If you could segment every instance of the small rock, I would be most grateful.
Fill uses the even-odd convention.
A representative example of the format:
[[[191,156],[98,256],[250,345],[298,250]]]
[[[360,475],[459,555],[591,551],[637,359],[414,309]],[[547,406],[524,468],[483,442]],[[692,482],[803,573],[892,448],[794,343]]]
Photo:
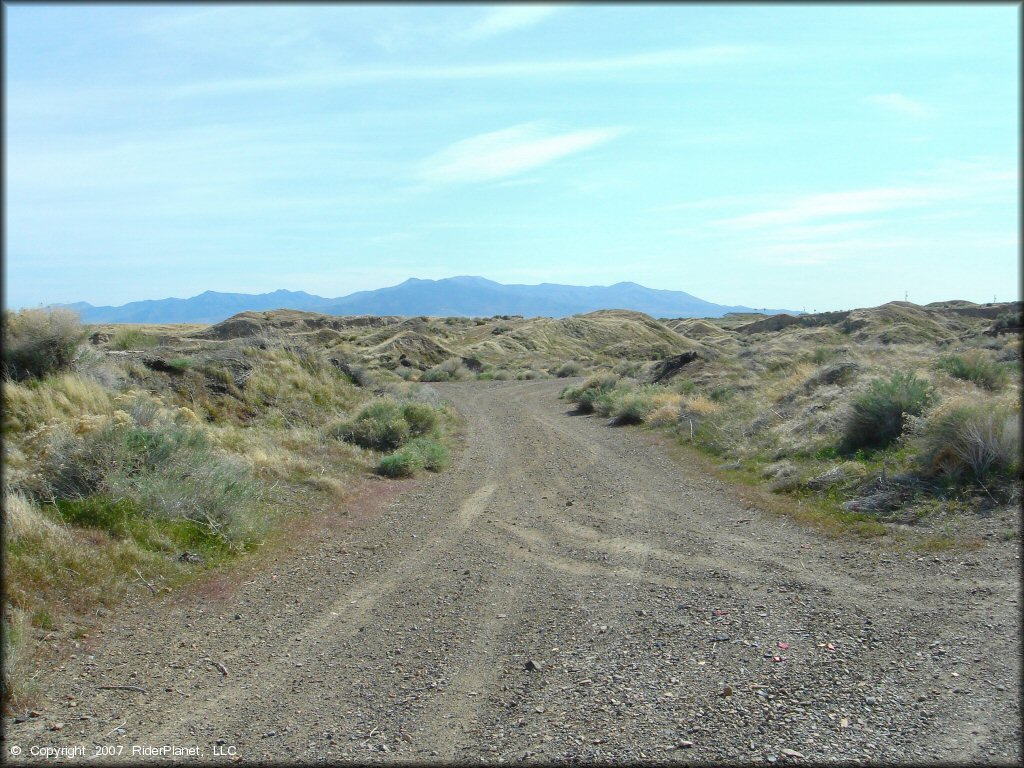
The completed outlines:
[[[527,671],[540,671],[541,667],[541,664],[530,659],[525,662],[524,667]]]
[[[781,752],[784,756],[794,758],[802,758],[805,756],[798,751],[787,748],[782,748]]]
[[[677,743],[677,748],[682,749],[687,749],[693,747],[693,741],[684,740]]]
[[[866,696],[865,699],[865,703],[870,706],[874,706],[877,702],[877,699],[873,696]]]
[[[51,731],[62,731],[65,727],[65,723],[54,723],[50,728]]]

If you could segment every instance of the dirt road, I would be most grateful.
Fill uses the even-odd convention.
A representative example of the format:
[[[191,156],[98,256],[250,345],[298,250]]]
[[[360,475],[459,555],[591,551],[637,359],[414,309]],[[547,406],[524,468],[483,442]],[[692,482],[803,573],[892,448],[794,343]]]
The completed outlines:
[[[365,526],[331,529],[220,597],[168,598],[129,609],[94,645],[48,677],[43,716],[7,726],[6,748],[84,746],[87,758],[101,745],[130,758],[134,747],[198,747],[207,760],[358,761],[641,760],[802,762],[836,760],[1005,763],[1020,761],[1020,563],[1016,542],[996,542],[974,552],[930,554],[879,550],[875,544],[832,542],[776,516],[744,507],[721,482],[689,474],[640,432],[608,428],[600,418],[573,416],[557,395],[564,381],[438,384],[467,419],[467,444],[450,471],[412,483]]]

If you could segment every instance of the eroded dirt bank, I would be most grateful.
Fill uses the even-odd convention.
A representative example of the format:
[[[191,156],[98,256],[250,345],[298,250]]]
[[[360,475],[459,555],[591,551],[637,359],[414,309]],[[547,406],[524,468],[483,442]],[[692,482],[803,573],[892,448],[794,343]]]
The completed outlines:
[[[84,747],[89,758],[100,744],[137,761],[131,747],[198,747],[208,760],[486,761],[551,760],[813,761],[1020,762],[1020,564],[1016,542],[994,543],[971,553],[878,552],[871,543],[837,543],[742,505],[718,481],[691,476],[640,435],[610,429],[596,418],[571,416],[557,395],[564,381],[438,384],[467,418],[467,446],[449,472],[422,480],[387,504],[374,524],[328,530],[297,555],[258,572],[226,596],[177,599],[130,609],[96,644],[47,678],[42,716],[6,725],[6,753],[16,744],[31,761],[30,747]]]

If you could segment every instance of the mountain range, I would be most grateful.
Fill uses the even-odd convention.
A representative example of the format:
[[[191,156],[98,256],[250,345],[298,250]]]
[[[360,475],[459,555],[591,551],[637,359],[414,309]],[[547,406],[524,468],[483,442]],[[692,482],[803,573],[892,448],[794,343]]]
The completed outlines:
[[[300,291],[279,290],[263,294],[224,293],[208,291],[188,299],[173,298],[132,302],[121,306],[94,306],[85,302],[57,305],[76,311],[85,323],[217,323],[240,312],[279,309],[305,310],[332,315],[475,316],[509,315],[562,317],[604,309],[628,309],[664,318],[719,317],[731,312],[796,313],[789,310],[763,309],[715,304],[681,291],[653,289],[631,282],[622,282],[609,286],[578,286],[547,283],[536,285],[503,284],[479,277],[462,276],[436,280],[409,279],[398,285],[375,290],[359,291],[343,297],[327,298]]]

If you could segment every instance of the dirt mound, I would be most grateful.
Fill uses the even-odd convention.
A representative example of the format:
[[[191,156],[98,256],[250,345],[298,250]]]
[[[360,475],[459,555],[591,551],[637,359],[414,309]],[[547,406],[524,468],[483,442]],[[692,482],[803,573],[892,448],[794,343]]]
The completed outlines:
[[[841,327],[843,331],[850,334],[859,341],[876,341],[884,344],[903,343],[934,343],[954,340],[960,334],[970,329],[959,321],[957,314],[928,309],[908,302],[891,302],[877,307],[851,311]]]
[[[363,351],[363,359],[367,362],[372,362],[384,367],[394,367],[400,363],[406,366],[425,369],[458,355],[429,336],[415,331],[404,331],[370,349]]]
[[[672,320],[661,321],[664,325],[682,336],[688,338],[700,340],[718,341],[730,338],[731,334],[722,328],[704,319],[674,319]]]
[[[191,334],[193,338],[223,340],[252,337],[266,332],[283,332],[289,334],[319,331],[323,329],[329,329],[340,332],[346,329],[371,327],[387,327],[402,319],[390,316],[362,316],[340,317],[296,310],[271,310],[269,311],[248,311],[240,313],[198,332]]]
[[[735,330],[741,333],[748,334],[780,331],[788,327],[797,326],[805,328],[836,324],[844,320],[849,316],[850,312],[826,312],[808,315],[799,315],[795,316],[786,314],[774,315],[758,321],[737,327]]]

